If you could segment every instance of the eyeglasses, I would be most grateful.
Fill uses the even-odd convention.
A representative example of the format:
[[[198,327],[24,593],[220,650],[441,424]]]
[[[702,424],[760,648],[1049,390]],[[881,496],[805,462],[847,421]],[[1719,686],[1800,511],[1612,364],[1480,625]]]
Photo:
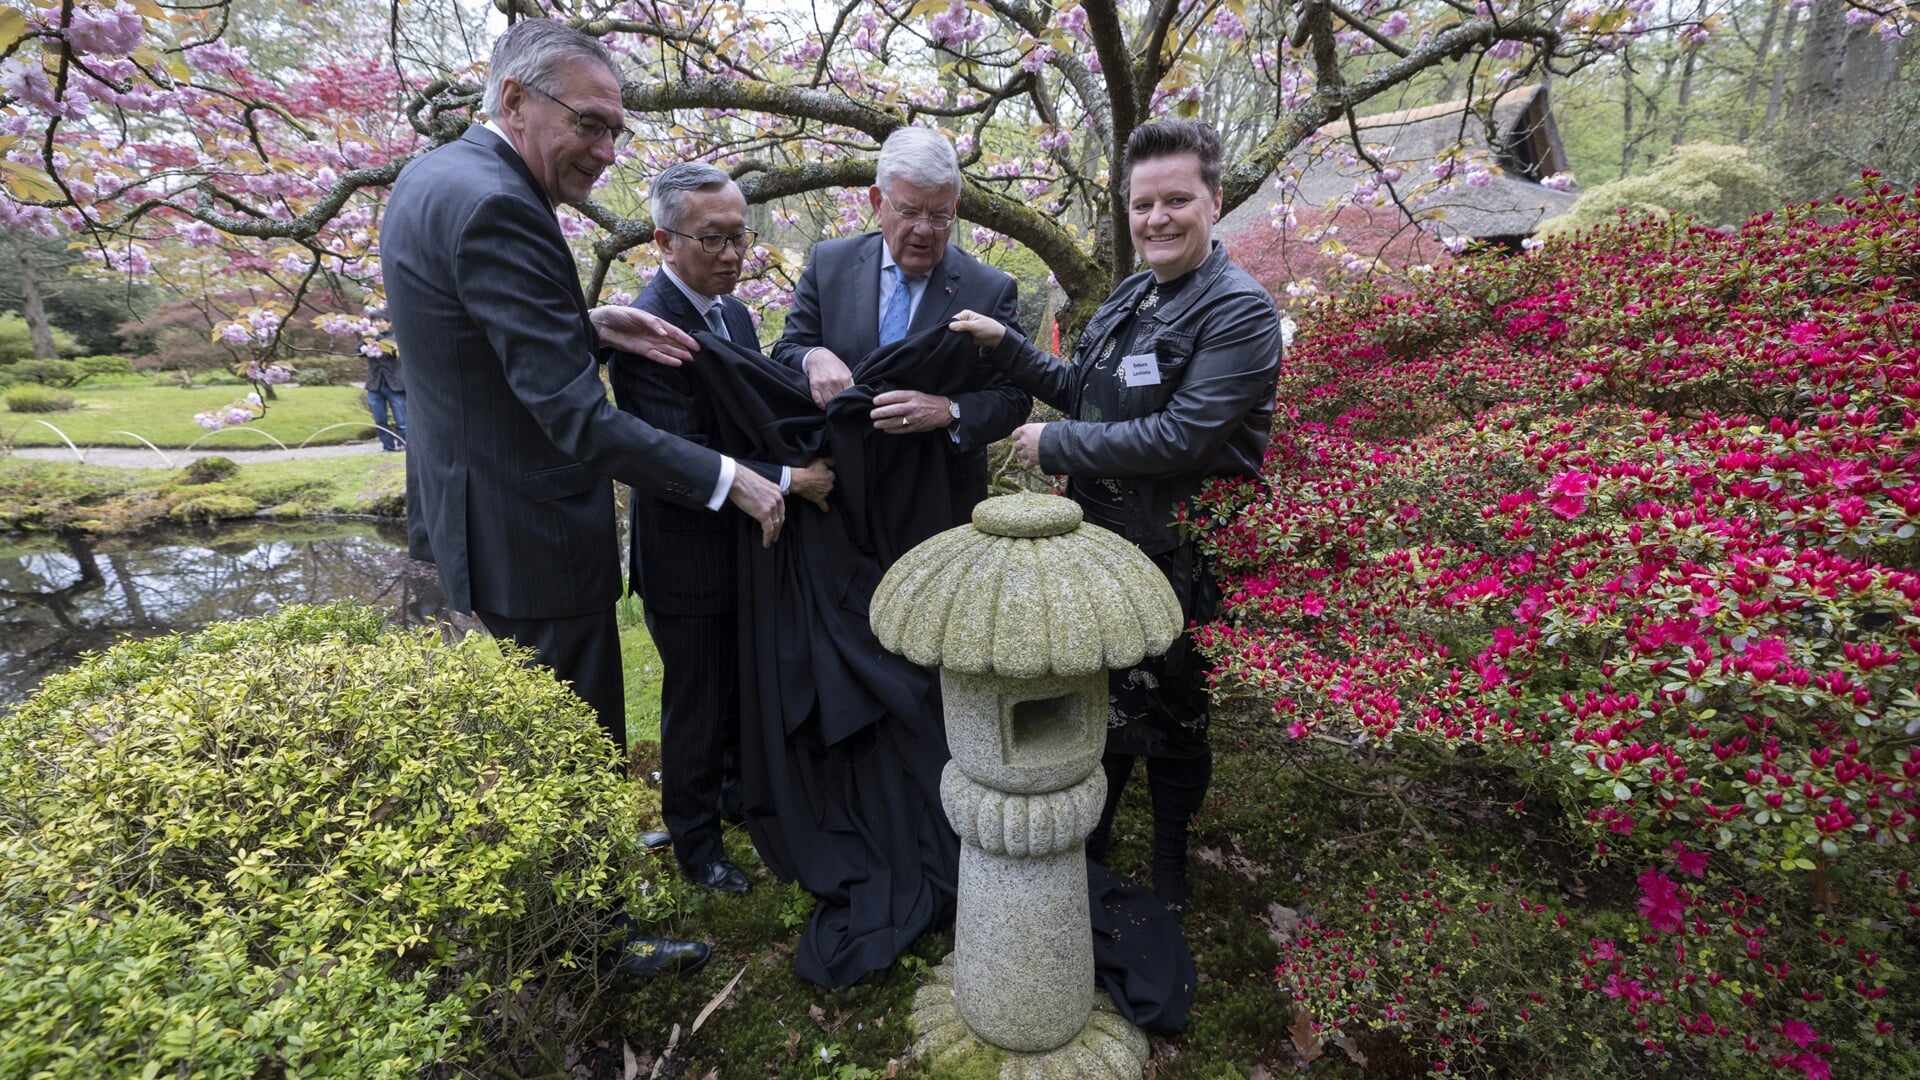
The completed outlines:
[[[698,242],[705,253],[714,254],[721,252],[728,244],[744,254],[752,248],[757,238],[757,232],[749,228],[729,234],[712,233],[695,236],[670,229],[664,229],[673,235]]]
[[[886,203],[897,217],[911,228],[923,222],[936,231],[946,231],[951,227],[955,219],[954,214],[943,212],[929,213],[917,208],[902,208],[887,199]]]
[[[583,113],[562,101],[551,93],[531,84],[524,84],[526,89],[561,107],[574,117],[574,124],[577,134],[589,143],[596,142],[604,136],[611,135],[616,148],[624,147],[633,138],[633,131],[624,125],[610,125],[597,116]]]

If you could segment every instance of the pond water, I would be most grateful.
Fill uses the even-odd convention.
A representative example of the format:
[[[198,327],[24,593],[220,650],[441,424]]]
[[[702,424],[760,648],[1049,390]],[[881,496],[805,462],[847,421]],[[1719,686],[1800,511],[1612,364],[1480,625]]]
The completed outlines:
[[[283,605],[351,599],[383,608],[394,623],[419,623],[442,616],[443,601],[434,567],[406,557],[404,527],[382,523],[254,524],[96,540],[46,537],[0,542],[0,703],[18,702],[48,674],[72,666],[83,652],[104,650],[124,638],[194,630],[216,621],[267,614]]]

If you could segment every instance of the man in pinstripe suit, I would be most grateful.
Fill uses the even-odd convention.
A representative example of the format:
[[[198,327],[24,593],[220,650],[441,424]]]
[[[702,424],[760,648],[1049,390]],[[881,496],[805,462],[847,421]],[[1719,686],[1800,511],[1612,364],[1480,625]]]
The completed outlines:
[[[747,892],[750,880],[723,855],[720,826],[725,765],[739,744],[739,672],[736,610],[739,544],[748,519],[723,507],[718,515],[636,492],[632,501],[631,589],[643,599],[646,622],[661,656],[661,811],[678,860],[689,879],[713,891]],[[756,234],[746,226],[746,201],[726,173],[707,163],[680,163],[662,172],[651,185],[650,202],[662,267],[634,306],[688,333],[709,332],[751,351],[760,350],[752,317],[732,293]],[[719,450],[713,401],[687,369],[667,367],[625,352],[612,358],[610,376],[620,409],[696,444]],[[822,461],[797,470],[742,460],[739,464],[824,507],[834,476]]]

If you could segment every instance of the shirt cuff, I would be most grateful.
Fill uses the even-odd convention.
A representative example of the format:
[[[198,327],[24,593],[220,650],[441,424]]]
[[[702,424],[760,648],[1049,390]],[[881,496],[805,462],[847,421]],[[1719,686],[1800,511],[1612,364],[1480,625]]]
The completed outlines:
[[[715,490],[706,504],[707,509],[718,511],[725,502],[732,486],[737,467],[735,459],[721,454],[721,468]]]
[[[792,468],[787,466],[782,466],[779,485],[782,496],[790,492]]]

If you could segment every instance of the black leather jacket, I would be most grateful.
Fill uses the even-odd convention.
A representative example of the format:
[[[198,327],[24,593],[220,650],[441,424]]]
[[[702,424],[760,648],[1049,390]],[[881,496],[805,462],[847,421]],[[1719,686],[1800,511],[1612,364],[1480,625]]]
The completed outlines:
[[[1174,507],[1192,499],[1210,476],[1258,474],[1270,429],[1281,344],[1280,318],[1269,293],[1232,260],[1217,240],[1193,282],[1171,301],[1142,314],[1132,351],[1157,355],[1159,384],[1125,388],[1120,418],[1099,422],[1068,420],[1046,424],[1040,443],[1040,467],[1048,473],[1122,481],[1127,539],[1152,556],[1172,549],[1182,541],[1173,519]],[[1018,386],[1070,417],[1078,414],[1083,384],[1113,329],[1149,285],[1150,271],[1128,277],[1096,312],[1079,338],[1071,363],[1063,364],[1010,329],[986,359]]]

